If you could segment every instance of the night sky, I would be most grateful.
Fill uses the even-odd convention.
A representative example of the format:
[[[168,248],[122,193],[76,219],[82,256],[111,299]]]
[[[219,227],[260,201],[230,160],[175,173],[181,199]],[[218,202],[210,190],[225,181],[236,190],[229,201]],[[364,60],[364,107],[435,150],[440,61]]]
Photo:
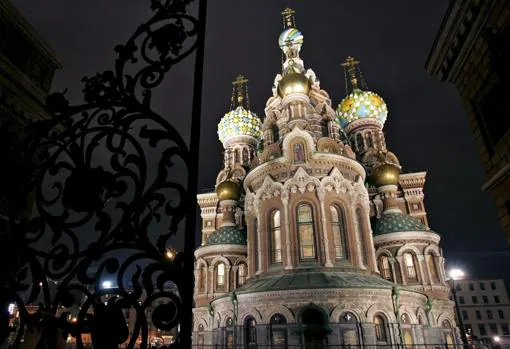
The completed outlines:
[[[425,202],[431,228],[443,235],[442,246],[449,266],[462,266],[471,277],[503,277],[510,280],[510,272],[505,267],[510,260],[494,203],[488,194],[480,189],[486,178],[480,161],[477,147],[473,141],[460,99],[454,87],[437,81],[427,76],[424,64],[447,7],[448,0],[411,1],[335,0],[298,1],[294,0],[215,0],[209,2],[206,41],[199,190],[213,187],[222,160],[221,147],[216,134],[216,125],[228,108],[231,91],[231,81],[241,72],[250,80],[249,87],[252,110],[261,117],[276,74],[280,71],[281,55],[277,40],[282,28],[281,12],[287,5],[295,9],[297,27],[304,33],[304,43],[301,54],[307,68],[313,69],[336,106],[345,94],[345,83],[341,63],[349,54],[359,59],[369,89],[380,94],[387,102],[389,114],[385,129],[388,146],[399,158],[405,171],[426,169]],[[113,67],[113,45],[125,42],[137,26],[150,17],[149,1],[135,0],[96,0],[80,1],[58,0],[10,0],[54,49],[63,67],[54,80],[53,90],[60,91],[69,87],[68,98],[75,103],[81,102],[81,78]],[[191,56],[169,74],[165,82],[153,96],[153,108],[173,122],[187,136],[191,106],[194,61]]]

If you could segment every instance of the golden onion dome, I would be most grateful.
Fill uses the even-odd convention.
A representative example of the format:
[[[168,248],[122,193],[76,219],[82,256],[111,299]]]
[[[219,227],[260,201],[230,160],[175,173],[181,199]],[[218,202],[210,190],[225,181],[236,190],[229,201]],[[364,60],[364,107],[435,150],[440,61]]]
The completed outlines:
[[[356,88],[349,95],[342,100],[337,109],[337,122],[343,127],[355,120],[367,118],[374,118],[379,120],[384,126],[385,120],[386,122],[388,112],[387,107],[383,99],[375,93],[370,91],[366,91]]]
[[[288,95],[295,93],[299,93],[307,95],[309,94],[311,87],[311,83],[304,73],[295,72],[291,72],[283,76],[281,80],[279,81],[277,90],[280,97],[283,98]]]
[[[237,106],[236,108],[226,113],[219,123],[217,132],[220,140],[223,144],[230,138],[238,136],[250,136],[259,139],[262,135],[262,123],[256,114],[246,109],[242,106]]]
[[[399,167],[394,164],[386,163],[381,164],[373,166],[372,173],[370,177],[370,182],[377,187],[388,185],[397,185],[399,182],[399,177],[400,171]]]
[[[228,179],[227,179],[219,183],[216,187],[216,193],[218,197],[219,201],[230,200],[238,201],[240,198],[240,187],[238,183],[232,180]]]

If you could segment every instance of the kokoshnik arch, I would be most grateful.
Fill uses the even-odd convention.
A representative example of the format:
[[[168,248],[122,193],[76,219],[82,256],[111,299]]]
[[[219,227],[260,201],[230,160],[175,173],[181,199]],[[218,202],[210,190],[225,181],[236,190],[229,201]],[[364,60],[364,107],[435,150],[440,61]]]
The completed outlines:
[[[314,71],[305,68],[300,52],[304,37],[296,27],[292,9],[283,11],[284,29],[279,38],[279,45],[285,55],[282,72],[276,76],[263,121],[250,110],[246,79],[241,75],[234,81],[231,107],[218,124],[218,134],[224,148],[224,167],[216,177],[216,191],[198,195],[202,221],[202,244],[196,251],[194,329],[193,341],[196,346],[219,344],[229,347],[263,345],[281,346],[301,344],[306,347],[341,344],[458,344],[453,302],[449,301],[439,234],[429,228],[423,201],[424,172],[404,173],[396,155],[387,149],[383,129],[388,113],[385,101],[377,94],[367,90],[358,62],[349,56],[343,65],[350,92],[334,110],[327,92],[322,89]]]

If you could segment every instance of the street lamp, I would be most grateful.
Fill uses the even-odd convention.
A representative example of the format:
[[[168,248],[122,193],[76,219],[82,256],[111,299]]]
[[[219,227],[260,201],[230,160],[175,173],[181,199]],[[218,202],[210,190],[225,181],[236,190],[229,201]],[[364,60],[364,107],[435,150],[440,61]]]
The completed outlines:
[[[457,298],[455,281],[463,278],[465,274],[461,269],[455,268],[450,270],[448,274],[450,278],[451,284],[451,289],[454,301],[457,319],[459,325],[460,333],[464,348],[466,349],[468,348],[468,344],[464,325],[463,320]]]
[[[499,343],[501,340],[502,339],[498,336],[494,336],[493,339],[495,343]]]

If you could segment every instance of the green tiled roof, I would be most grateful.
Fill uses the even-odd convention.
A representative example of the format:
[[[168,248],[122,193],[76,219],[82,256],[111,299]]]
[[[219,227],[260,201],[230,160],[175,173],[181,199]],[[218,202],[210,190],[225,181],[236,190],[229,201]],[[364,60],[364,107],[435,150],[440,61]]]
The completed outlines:
[[[301,272],[299,273],[291,273],[283,275],[276,275],[263,277],[259,279],[254,279],[250,280],[235,292],[239,293],[246,293],[270,291],[301,289],[347,288],[392,288],[394,284],[379,277],[374,275],[367,275],[351,272]]]
[[[236,226],[223,226],[214,232],[209,236],[207,241],[207,245],[231,244],[238,245],[246,245],[246,235],[244,230]]]
[[[413,217],[406,214],[398,213],[391,213],[387,214],[383,214],[382,217],[376,220],[375,225],[373,232],[374,235],[380,235],[384,234],[397,232],[416,231],[428,231],[427,227],[424,225],[417,219]]]

